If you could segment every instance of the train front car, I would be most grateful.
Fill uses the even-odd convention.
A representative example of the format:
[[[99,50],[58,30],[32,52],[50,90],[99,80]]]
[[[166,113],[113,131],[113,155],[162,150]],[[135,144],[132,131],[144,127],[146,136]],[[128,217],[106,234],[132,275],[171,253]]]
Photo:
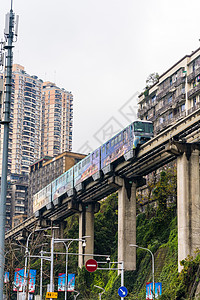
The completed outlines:
[[[106,174],[112,171],[112,167],[115,162],[124,157],[125,160],[131,160],[135,155],[135,150],[138,145],[142,144],[148,140],[153,137],[153,126],[152,122],[146,121],[135,121],[123,130],[101,146],[101,167],[104,174]]]
[[[143,144],[149,140],[153,137],[153,123],[149,121],[136,121],[134,122],[133,123],[133,149],[136,149],[138,145],[142,145]]]
[[[89,179],[89,178],[95,180],[99,178],[100,176],[100,147],[93,152],[87,156],[74,166],[74,186],[76,190],[77,191],[78,191],[82,190],[83,186],[83,182]]]

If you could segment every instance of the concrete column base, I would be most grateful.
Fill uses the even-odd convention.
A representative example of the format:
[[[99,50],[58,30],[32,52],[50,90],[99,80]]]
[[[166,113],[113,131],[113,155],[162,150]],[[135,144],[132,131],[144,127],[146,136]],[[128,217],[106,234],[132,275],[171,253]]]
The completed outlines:
[[[123,261],[125,270],[136,270],[136,251],[135,247],[130,247],[129,244],[136,244],[136,183],[130,183],[124,180],[122,186],[118,192],[118,262]]]
[[[79,242],[79,253],[82,254],[93,254],[94,252],[94,218],[95,204],[90,204],[86,205],[80,205],[79,211],[79,238],[81,238],[85,236],[89,236],[86,240],[86,248],[82,247],[82,242]],[[93,256],[91,255],[79,255],[79,257],[78,264],[81,269],[85,263],[88,259],[93,258]]]
[[[188,255],[195,256],[195,250],[200,248],[200,187],[199,164],[199,150],[191,150],[191,155],[187,155],[187,153],[183,153],[183,155],[177,158],[177,201],[178,213],[177,211],[178,219],[178,270],[181,271],[183,267],[180,265],[180,261],[186,258]]]

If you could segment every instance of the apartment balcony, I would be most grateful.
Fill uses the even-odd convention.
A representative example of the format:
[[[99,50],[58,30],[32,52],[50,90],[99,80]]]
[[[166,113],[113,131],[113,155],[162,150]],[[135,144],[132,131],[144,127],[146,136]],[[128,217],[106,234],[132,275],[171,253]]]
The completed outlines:
[[[175,103],[175,99],[173,97],[173,100],[171,102],[167,103],[160,108],[160,109],[156,111],[156,115],[160,115],[173,108]]]
[[[180,77],[180,79],[179,77],[175,83],[175,87],[177,87],[181,84],[185,82],[185,77]]]
[[[176,97],[175,98],[173,102],[175,103],[173,104],[177,104],[176,105],[184,100],[185,100],[185,92],[182,92],[181,94]]]
[[[193,72],[189,74],[187,78],[187,81],[190,83],[195,77],[195,72]]]
[[[142,108],[143,109],[139,108],[138,111],[138,115],[140,115],[140,116],[144,114],[144,109]]]
[[[198,85],[191,89],[188,93],[188,98],[190,99],[195,96],[200,92],[200,84],[198,84]]]
[[[176,117],[172,117],[172,118],[167,120],[161,124],[160,124],[157,126],[156,127],[154,130],[154,133],[157,134],[161,132],[161,131],[165,129],[169,126],[175,121],[176,121]]]
[[[189,83],[197,76],[200,74],[200,67],[197,68],[197,69],[188,75],[187,79]]]
[[[154,122],[157,118],[159,116],[155,115],[151,117],[150,116],[149,121],[150,121]]]
[[[164,90],[163,90],[157,94],[157,100],[160,100],[164,95]]]
[[[195,103],[197,104],[195,105],[191,108],[188,110],[188,114],[192,113],[193,112],[199,108],[200,108],[200,102],[197,102],[199,103]]]
[[[175,83],[173,83],[173,84],[166,87],[164,88],[166,89],[164,89],[158,94],[156,99],[158,100],[166,96],[167,94],[172,93],[175,91]]]

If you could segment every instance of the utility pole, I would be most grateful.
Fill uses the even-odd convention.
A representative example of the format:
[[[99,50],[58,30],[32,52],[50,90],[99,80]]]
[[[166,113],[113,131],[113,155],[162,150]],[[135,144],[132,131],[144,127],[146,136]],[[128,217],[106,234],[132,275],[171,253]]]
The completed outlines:
[[[18,23],[18,15],[16,18],[16,27],[15,24],[15,18],[12,7],[12,0],[11,1],[11,6],[10,13],[6,13],[6,21],[4,34],[5,36],[4,50],[6,50],[5,76],[5,94],[3,112],[3,120],[1,120],[1,123],[4,127],[3,147],[2,166],[1,188],[0,209],[0,300],[3,300],[4,267],[5,257],[4,259],[5,243],[5,232],[6,210],[6,206],[7,184],[8,160],[8,146],[9,134],[10,112],[11,95],[12,87],[12,60],[13,54],[12,52],[14,37],[17,37]]]

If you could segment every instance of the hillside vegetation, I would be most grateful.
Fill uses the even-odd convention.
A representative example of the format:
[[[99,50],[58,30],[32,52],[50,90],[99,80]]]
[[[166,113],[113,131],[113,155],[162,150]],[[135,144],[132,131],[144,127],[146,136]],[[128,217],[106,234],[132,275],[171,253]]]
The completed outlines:
[[[145,213],[138,214],[137,219],[137,245],[150,249],[154,253],[155,261],[155,282],[162,282],[163,293],[159,299],[199,299],[195,295],[199,280],[199,270],[200,254],[197,253],[196,259],[189,257],[181,263],[184,267],[182,272],[178,274],[178,261],[177,257],[178,253],[177,230],[176,199],[169,205],[167,205],[167,199],[173,198],[176,188],[172,172],[162,172],[160,177],[153,189],[151,201],[156,201],[158,207],[154,208],[149,205]],[[118,211],[117,200],[117,195],[115,194],[110,196],[101,203],[101,209],[95,216],[95,253],[107,254],[111,254],[111,261],[117,261],[117,215]],[[106,292],[102,295],[102,299],[119,299],[118,290],[121,284],[121,280],[116,271],[102,271],[98,270],[94,273],[88,273],[84,266],[78,273],[76,286],[80,293],[79,299],[97,299],[97,294],[101,291],[93,286],[96,285],[105,288]],[[125,299],[135,299],[142,300],[146,298],[146,282],[152,281],[152,273],[151,256],[149,252],[141,249],[137,249],[137,270],[125,272],[125,277],[124,284],[128,290],[128,295]],[[68,231],[68,235],[74,234],[73,229]]]
[[[176,200],[174,196],[176,188],[173,172],[162,172],[158,181],[151,186],[151,195],[148,200],[145,213],[138,213],[137,218],[137,245],[149,249],[154,253],[155,261],[155,282],[162,282],[163,292],[159,299],[163,300],[188,299],[199,299],[195,294],[200,287],[198,286],[200,274],[200,253],[197,251],[195,258],[189,257],[182,262],[183,268],[182,272],[178,274],[177,252],[178,254],[177,233]],[[69,255],[68,272],[76,274],[76,289],[80,294],[77,299],[98,299],[98,294],[100,291],[95,285],[102,287],[106,290],[101,299],[121,299],[118,295],[118,289],[121,285],[121,279],[116,270],[98,270],[93,273],[89,273],[85,268],[77,269],[77,256]],[[111,255],[111,261],[117,261],[117,250],[118,238],[117,234],[118,226],[118,201],[117,194],[113,194],[101,202],[100,210],[95,216],[95,254],[102,254]],[[125,271],[124,284],[128,290],[128,295],[125,299],[133,299],[142,300],[146,299],[146,282],[152,281],[152,267],[151,263],[152,259],[149,252],[141,249],[137,249],[137,267],[135,271]],[[66,220],[65,238],[78,238],[78,216],[74,215]],[[56,255],[54,261],[54,273],[55,289],[57,291],[58,273],[65,273],[65,255]],[[45,300],[46,287],[49,282],[50,267],[47,261],[43,267],[43,291]],[[36,291],[39,295],[39,284],[40,260],[31,261],[31,268],[37,269]],[[69,252],[77,252],[77,242],[71,244]],[[19,258],[15,266],[20,268],[20,260],[23,268],[23,256]],[[74,293],[68,293],[68,300],[74,299]],[[64,293],[60,291],[58,299],[64,299]],[[12,291],[9,299],[16,299]],[[62,248],[59,252],[63,252]]]

